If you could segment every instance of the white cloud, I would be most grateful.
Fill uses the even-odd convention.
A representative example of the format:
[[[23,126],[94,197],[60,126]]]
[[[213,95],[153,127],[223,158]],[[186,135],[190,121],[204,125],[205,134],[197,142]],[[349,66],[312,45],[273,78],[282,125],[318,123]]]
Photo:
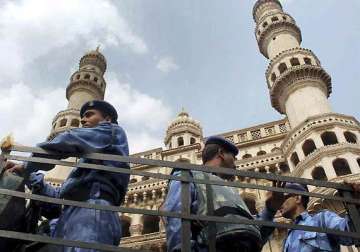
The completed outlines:
[[[36,143],[44,141],[50,132],[52,120],[56,113],[66,108],[66,100],[64,97],[64,90],[59,89],[51,90],[44,90],[40,93],[26,85],[22,83],[18,83],[13,85],[5,91],[0,93],[0,122],[0,136],[1,138],[10,133],[12,133],[16,142],[25,145],[35,145]]]
[[[86,41],[85,48],[94,48],[100,43],[103,47],[110,46],[121,46],[126,47],[135,53],[140,54],[146,53],[148,49],[146,43],[137,35],[132,31],[128,23],[121,15],[116,7],[109,0],[88,0],[84,1],[80,0],[65,0],[59,1],[37,0],[22,0],[17,2],[8,0],[0,7],[0,48],[2,52],[2,57],[9,60],[0,61],[1,76],[13,79],[21,75],[23,67],[28,63],[40,56],[45,55],[55,48],[60,48],[66,46],[75,45]]]
[[[175,61],[172,57],[168,56],[164,57],[161,57],[156,66],[159,70],[165,73],[167,73],[171,71],[174,71],[179,69],[179,67],[175,62]]]
[[[23,83],[13,84],[7,91],[0,93],[0,139],[6,135],[12,133],[16,142],[20,144],[31,145],[44,141],[50,132],[52,120],[57,112],[66,109],[67,102],[65,96],[65,89],[46,90],[38,91]],[[118,81],[115,74],[110,74],[108,81],[108,85],[106,99],[115,106],[119,114],[119,123],[127,131],[131,153],[140,152],[150,148],[161,147],[166,125],[171,116],[171,110],[161,100],[157,99],[133,89],[129,83],[122,83]]]
[[[38,66],[34,63],[38,57],[45,57],[51,65],[51,52],[55,50],[70,50],[81,47],[85,49],[94,48],[100,43],[103,47],[123,47],[136,54],[145,54],[148,50],[147,46],[140,36],[134,33],[130,26],[113,3],[108,0],[64,0],[55,2],[46,0],[25,0],[15,1],[10,0],[0,3],[0,49],[4,60],[0,61],[0,87],[7,86],[6,90],[0,92],[0,138],[12,132],[17,143],[28,145],[33,145],[46,139],[51,129],[51,123],[57,112],[66,109],[65,87],[56,89],[49,83],[43,88],[34,89],[35,84],[28,80],[24,81],[23,70],[36,71]],[[131,153],[162,145],[163,129],[169,119],[170,111],[161,100],[154,98],[135,89],[128,83],[120,83],[115,74],[110,73],[107,81],[108,85],[106,98],[113,103],[119,111],[119,120],[128,133]]]
[[[119,116],[118,120],[120,125],[124,125],[124,128],[128,131],[130,150],[133,153],[143,151],[149,148],[160,147],[164,144],[162,143],[165,133],[165,128],[171,117],[171,109],[159,99],[150,96],[135,89],[128,83],[124,83],[119,81],[115,73],[109,73],[107,77],[107,90],[105,95],[105,99],[113,104],[117,109]]]

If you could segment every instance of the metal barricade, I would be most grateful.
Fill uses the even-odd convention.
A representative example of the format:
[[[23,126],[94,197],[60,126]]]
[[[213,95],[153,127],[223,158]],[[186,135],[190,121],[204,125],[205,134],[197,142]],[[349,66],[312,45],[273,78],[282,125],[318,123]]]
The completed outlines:
[[[54,153],[48,152],[42,149],[22,146],[13,146],[10,151],[1,153],[0,158],[0,173],[2,170],[6,159],[11,160],[24,161],[90,169],[134,175],[150,177],[165,180],[174,180],[181,181],[181,200],[182,208],[180,213],[163,211],[132,208],[91,204],[84,202],[60,199],[6,189],[0,189],[0,194],[5,195],[55,204],[126,213],[177,218],[181,218],[182,252],[191,252],[191,221],[201,221],[210,223],[232,223],[263,226],[278,228],[293,229],[323,233],[353,238],[360,241],[360,217],[359,212],[360,200],[354,197],[352,190],[349,185],[337,183],[284,176],[239,170],[225,169],[215,169],[205,166],[192,164],[181,162],[172,162],[160,160],[155,160],[96,153],[83,155],[83,158],[99,160],[109,160],[127,163],[138,164],[160,167],[167,167],[181,170],[181,176],[177,176],[136,170],[132,170],[119,167],[111,167],[103,165],[58,160],[45,157]],[[330,200],[342,202],[345,204],[347,211],[352,223],[352,232],[348,232],[311,226],[299,225],[257,220],[249,220],[245,219],[237,220],[211,215],[200,215],[192,214],[190,210],[190,183],[224,186],[239,188],[246,188],[277,192],[294,194]],[[338,190],[340,196],[322,194],[311,192],[302,192],[295,190],[254,184],[242,183],[238,181],[215,181],[204,179],[194,179],[190,174],[191,170],[212,173],[220,173],[224,174],[257,179],[263,179],[271,181],[280,181],[297,183],[320,187],[330,188]],[[39,235],[4,230],[0,230],[0,237],[14,239],[75,247],[88,248],[104,251],[119,251],[123,252],[140,250],[107,245],[55,238]],[[17,155],[11,152],[18,152],[42,154],[42,157]],[[214,243],[210,245],[210,252],[216,251]],[[216,230],[210,228],[210,237],[215,235]],[[211,195],[207,195],[209,200],[211,201]]]

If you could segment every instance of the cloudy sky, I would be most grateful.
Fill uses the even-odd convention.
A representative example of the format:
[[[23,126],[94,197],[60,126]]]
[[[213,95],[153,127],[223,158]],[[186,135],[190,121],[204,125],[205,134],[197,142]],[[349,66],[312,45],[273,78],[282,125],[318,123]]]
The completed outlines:
[[[182,0],[178,1],[158,0],[125,0],[121,1],[99,0],[63,0],[59,1],[37,0],[0,0],[0,88],[0,137],[12,132],[17,142],[32,145],[45,139],[49,132],[52,119],[57,112],[66,108],[65,89],[68,84],[71,73],[77,69],[80,57],[87,51],[99,45],[108,62],[106,99],[114,103],[120,114],[120,123],[128,133],[132,153],[161,146],[167,125],[183,107],[202,124],[205,135],[220,133],[283,118],[271,107],[264,75],[268,63],[258,50],[254,34],[254,25],[251,14],[254,0]],[[284,9],[294,17],[302,30],[303,38],[302,46],[313,50],[320,59],[324,68],[330,73],[333,79],[333,93],[330,100],[334,111],[355,116],[359,120],[360,90],[360,22],[358,16],[360,12],[360,0],[341,1],[337,0],[284,0]]]

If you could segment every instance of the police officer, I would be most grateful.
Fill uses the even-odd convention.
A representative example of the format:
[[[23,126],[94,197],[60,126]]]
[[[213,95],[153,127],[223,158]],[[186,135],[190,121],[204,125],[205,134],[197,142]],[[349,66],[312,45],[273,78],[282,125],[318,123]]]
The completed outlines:
[[[191,213],[195,214],[206,215],[210,214],[208,209],[212,209],[215,216],[222,216],[239,220],[244,219],[249,220],[254,219],[245,203],[239,194],[234,188],[221,186],[196,184],[190,183],[191,205]],[[253,252],[260,251],[273,229],[266,227],[259,227],[255,225],[250,225],[223,223],[216,223],[216,251],[249,252]],[[236,169],[235,162],[238,151],[237,147],[232,143],[222,137],[214,136],[208,138],[202,152],[202,160],[204,165],[209,166],[215,169]],[[181,251],[181,223],[180,219],[167,217],[165,220],[167,239],[167,247],[169,252]],[[192,222],[192,238],[191,242],[193,251],[207,252],[209,243],[208,230],[208,223],[198,223]],[[162,207],[163,210],[181,212],[181,181],[170,181],[168,195]],[[271,194],[266,201],[266,207],[255,219],[271,221],[282,202],[277,199],[278,194]],[[204,179],[216,181],[233,180],[233,176],[217,173],[212,174],[198,171],[191,171],[191,176],[197,179]],[[207,194],[212,194],[213,201],[210,207],[207,204]],[[182,171],[174,170],[173,175],[180,175]]]
[[[344,231],[350,231],[349,224],[349,217],[344,218],[329,210],[324,210],[312,215],[306,211],[309,200],[309,196],[304,196],[292,194],[286,194],[285,200],[280,209],[280,211],[283,217],[293,220],[294,224],[312,226],[333,229]],[[340,245],[350,246],[354,244],[354,240],[350,238],[322,233],[311,232],[300,230],[289,230],[286,238],[283,244],[283,252],[295,251],[308,252],[327,251],[340,252]],[[307,187],[297,183],[286,183],[285,188],[296,190],[304,192],[308,192]],[[360,193],[360,183],[350,183],[355,193]]]
[[[80,111],[82,128],[72,129],[57,135],[52,140],[38,144],[39,147],[58,154],[54,158],[62,159],[70,156],[91,153],[101,153],[128,156],[129,152],[127,138],[125,132],[117,123],[117,113],[114,107],[107,102],[95,100],[84,104]],[[88,203],[104,205],[120,205],[126,193],[129,180],[129,174],[114,173],[82,168],[74,168],[60,188],[54,188],[45,183],[42,176],[31,174],[39,170],[47,171],[54,168],[54,165],[29,162],[20,165],[8,161],[5,168],[9,172],[21,172],[32,186],[36,186],[40,194],[56,198],[83,201]],[[118,214],[114,212],[66,206],[61,211],[61,206],[57,206],[61,213],[52,233],[54,237],[72,240],[77,240],[115,245],[119,244],[121,236],[121,224]],[[81,158],[79,163],[92,163],[116,167],[129,168],[128,164],[115,161],[103,161]],[[66,247],[60,251],[69,252],[89,252],[94,250]],[[45,156],[38,154],[33,154],[33,156]],[[47,205],[51,208],[57,207],[53,205]]]

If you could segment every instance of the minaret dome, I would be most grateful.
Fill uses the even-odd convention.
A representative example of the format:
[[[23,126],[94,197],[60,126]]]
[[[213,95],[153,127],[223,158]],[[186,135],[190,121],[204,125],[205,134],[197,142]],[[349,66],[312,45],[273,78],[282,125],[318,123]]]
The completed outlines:
[[[202,128],[199,122],[191,118],[187,112],[183,109],[178,115],[169,125],[167,129],[166,134],[164,141],[165,145],[168,149],[180,147],[185,145],[189,145],[201,142],[203,137]]]

